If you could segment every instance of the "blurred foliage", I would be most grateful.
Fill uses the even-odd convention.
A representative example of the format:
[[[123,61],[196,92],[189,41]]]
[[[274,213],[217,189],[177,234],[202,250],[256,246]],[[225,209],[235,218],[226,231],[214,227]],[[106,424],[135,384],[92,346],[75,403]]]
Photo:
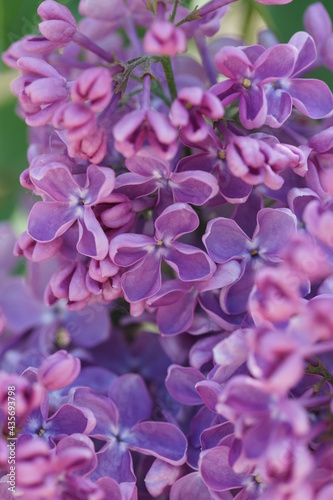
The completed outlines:
[[[307,7],[316,2],[313,0],[293,0],[290,4],[270,6],[264,7],[269,16],[264,19],[269,22],[271,27],[275,31],[281,42],[288,42],[293,34],[298,31],[304,31],[303,20],[303,15]],[[332,19],[333,17],[333,0],[321,0],[321,2],[329,13]]]
[[[16,98],[10,94],[9,85],[10,80],[7,76],[8,68],[0,61],[2,75],[0,89],[0,210],[0,220],[7,219],[13,214],[18,202],[19,195],[23,192],[19,182],[19,176],[28,165],[26,156],[27,148],[27,128],[23,120],[17,116],[15,111],[16,103]],[[10,44],[21,39],[24,35],[39,34],[38,27],[40,19],[37,13],[37,9],[42,0],[0,0],[0,53],[7,49]],[[59,0],[59,2],[69,7],[75,16],[77,15],[78,0]],[[13,74],[12,79],[17,75]]]
[[[19,40],[24,36],[32,34],[36,35],[39,34],[38,25],[40,19],[37,13],[37,9],[42,0],[0,0],[0,52],[2,52],[12,43]],[[58,0],[58,2],[67,6],[73,13],[76,18],[77,14],[79,0]],[[5,65],[2,65],[2,69],[4,69]]]
[[[21,190],[19,182],[19,177],[22,171],[28,166],[26,156],[27,145],[26,136],[26,126],[23,120],[18,117],[15,113],[16,98],[11,97],[0,104],[0,219],[7,219],[12,213],[17,203],[18,194]]]

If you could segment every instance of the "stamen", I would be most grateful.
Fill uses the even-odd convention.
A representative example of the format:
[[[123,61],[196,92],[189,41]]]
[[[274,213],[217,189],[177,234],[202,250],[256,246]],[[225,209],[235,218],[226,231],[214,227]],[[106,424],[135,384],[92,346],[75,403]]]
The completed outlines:
[[[252,87],[251,86],[251,80],[247,79],[249,78],[244,78],[242,82],[242,85],[246,88]]]

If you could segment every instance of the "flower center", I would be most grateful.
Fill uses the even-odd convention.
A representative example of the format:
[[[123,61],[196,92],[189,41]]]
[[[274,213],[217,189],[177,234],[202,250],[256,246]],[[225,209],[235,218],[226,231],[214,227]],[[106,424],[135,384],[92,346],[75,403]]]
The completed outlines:
[[[248,78],[244,78],[242,82],[242,85],[246,88],[252,87],[251,86],[251,82]]]

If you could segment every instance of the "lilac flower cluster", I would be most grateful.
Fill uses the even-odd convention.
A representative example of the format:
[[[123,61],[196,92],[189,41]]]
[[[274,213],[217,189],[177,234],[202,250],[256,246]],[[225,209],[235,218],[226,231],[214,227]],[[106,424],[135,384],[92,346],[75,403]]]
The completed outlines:
[[[79,23],[67,8],[53,0],[46,0],[38,7],[40,36],[26,36],[3,53],[5,63],[19,72],[11,87],[18,100],[18,112],[29,127],[29,167],[21,174],[21,185],[35,197],[25,232],[16,240],[9,225],[0,225],[0,329],[1,333],[0,394],[0,498],[116,500],[150,499],[327,500],[333,497],[333,120],[333,95],[325,82],[309,77],[309,72],[320,65],[332,69],[332,24],[321,2],[306,9],[303,30],[282,45],[272,35],[261,34],[260,44],[246,46],[244,40],[220,37],[218,33],[230,0],[213,0],[191,12],[177,0],[129,0],[125,1],[79,0]],[[8,492],[7,386],[16,386],[16,493]],[[26,259],[26,277],[18,274],[12,252]],[[256,0],[263,4],[285,4],[292,0]],[[189,41],[201,58],[186,53]]]

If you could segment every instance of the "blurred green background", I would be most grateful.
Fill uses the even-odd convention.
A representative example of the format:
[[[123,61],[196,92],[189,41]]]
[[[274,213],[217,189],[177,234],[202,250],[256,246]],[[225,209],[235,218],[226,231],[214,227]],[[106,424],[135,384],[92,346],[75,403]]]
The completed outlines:
[[[18,202],[19,196],[23,191],[19,183],[19,175],[27,167],[26,152],[27,147],[26,132],[26,127],[23,121],[15,115],[15,98],[10,95],[10,82],[16,75],[1,62],[0,87],[0,219],[13,218]],[[222,29],[229,33],[234,31],[238,34],[245,34],[248,42],[253,43],[255,38],[255,30],[263,24],[263,20],[274,30],[282,42],[287,42],[294,32],[304,29],[302,23],[303,14],[306,7],[314,2],[310,0],[294,0],[290,5],[265,7],[252,0],[242,0],[231,5],[230,14],[222,21]],[[38,26],[39,18],[36,12],[38,6],[42,0],[0,0],[0,51],[3,52],[12,43],[29,34],[38,34]],[[60,0],[60,2],[70,8],[76,17],[79,0]],[[333,90],[333,78],[331,73],[325,70],[321,70],[316,76],[325,79]],[[323,0],[322,2],[333,19],[333,0]],[[193,0],[192,5],[194,6],[205,1],[200,2]],[[108,2],[112,0],[104,0]]]

